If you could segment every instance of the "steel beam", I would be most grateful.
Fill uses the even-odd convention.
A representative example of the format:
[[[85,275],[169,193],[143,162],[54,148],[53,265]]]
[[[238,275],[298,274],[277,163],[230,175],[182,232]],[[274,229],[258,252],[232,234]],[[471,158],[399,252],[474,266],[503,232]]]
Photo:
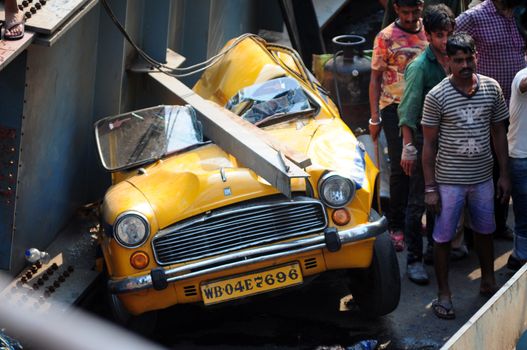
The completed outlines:
[[[121,111],[122,89],[124,76],[125,56],[125,40],[123,36],[101,6],[99,6],[100,11],[99,20],[99,31],[98,35],[96,83],[95,89],[94,112],[95,118],[113,114],[119,114]],[[117,18],[123,25],[126,23],[127,5],[127,0],[107,0],[109,5]]]
[[[151,57],[159,62],[166,63],[166,56],[168,41],[169,16],[170,14],[171,0],[157,0],[155,1],[145,1],[143,20],[143,50]]]
[[[16,213],[15,208],[18,186],[18,175],[20,151],[20,140],[23,111],[27,55],[25,50],[0,72],[0,108],[0,269],[9,270],[11,265],[11,257],[13,238],[15,231],[14,221]]]
[[[325,48],[315,10],[312,0],[279,0],[282,10],[283,17],[293,46],[300,54],[304,63],[307,67],[311,67],[312,59],[312,54],[320,54],[325,52]]]
[[[19,271],[25,263],[24,252],[30,245],[44,250],[60,229],[64,227],[80,205],[99,197],[91,179],[96,178],[97,159],[94,153],[95,143],[92,136],[93,124],[93,104],[96,64],[96,40],[85,40],[86,37],[96,37],[98,17],[97,11],[90,11],[51,48],[33,45],[28,48],[27,64],[19,74],[26,73],[25,86],[17,90],[25,93],[23,100],[18,102],[23,108],[23,114],[20,145],[20,158],[16,196],[15,233],[13,239],[11,272]]]
[[[161,73],[149,73],[148,77],[163,87],[177,99],[180,104],[188,104],[194,107],[203,126],[205,135],[227,152],[236,157],[239,161],[262,177],[286,196],[291,197],[291,178],[306,178],[310,176],[290,161],[284,158],[280,152],[272,148],[255,134],[241,125],[237,116],[220,106],[202,98],[177,79]]]

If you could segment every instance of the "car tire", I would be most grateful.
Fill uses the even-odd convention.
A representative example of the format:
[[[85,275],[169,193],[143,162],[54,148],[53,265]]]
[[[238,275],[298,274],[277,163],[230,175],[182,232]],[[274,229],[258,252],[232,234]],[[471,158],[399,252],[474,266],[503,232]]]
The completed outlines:
[[[149,336],[153,334],[156,328],[158,316],[158,311],[152,311],[137,315],[133,315],[126,309],[120,300],[117,295],[108,292],[108,303],[110,307],[113,319],[120,325],[127,329],[144,336]]]
[[[111,318],[115,321],[115,323],[131,331],[144,336],[149,336],[153,334],[157,325],[158,313],[157,311],[152,311],[137,315],[131,314],[125,307],[117,295],[110,292],[108,285],[109,275],[105,264],[103,265],[104,285],[104,297],[106,301],[106,304],[109,308],[111,314]]]
[[[365,315],[371,317],[376,317],[385,315],[395,310],[399,303],[401,286],[399,266],[396,254],[393,245],[387,232],[385,232],[377,237],[374,246],[372,262],[369,268],[349,270],[350,284],[350,289],[352,293],[354,302],[358,305],[361,312]]]

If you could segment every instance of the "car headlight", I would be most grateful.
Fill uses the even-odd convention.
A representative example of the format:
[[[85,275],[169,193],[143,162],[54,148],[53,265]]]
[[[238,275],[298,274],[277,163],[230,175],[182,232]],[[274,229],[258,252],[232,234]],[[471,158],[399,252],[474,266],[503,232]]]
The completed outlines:
[[[114,226],[114,236],[119,243],[125,247],[130,248],[138,247],[147,239],[149,232],[149,227],[148,220],[142,215],[136,212],[125,212],[118,217]]]
[[[324,175],[319,181],[318,187],[320,199],[328,206],[334,208],[338,208],[346,206],[352,200],[356,190],[355,183],[350,179],[331,172]]]

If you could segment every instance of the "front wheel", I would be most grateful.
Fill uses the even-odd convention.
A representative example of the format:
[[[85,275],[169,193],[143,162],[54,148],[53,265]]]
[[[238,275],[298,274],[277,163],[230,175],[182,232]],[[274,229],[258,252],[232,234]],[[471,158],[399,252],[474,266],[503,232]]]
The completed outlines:
[[[401,286],[399,266],[396,254],[393,245],[387,232],[385,232],[376,238],[373,255],[372,262],[369,268],[349,270],[349,275],[351,283],[350,287],[354,300],[358,305],[362,313],[372,317],[383,316],[395,310],[399,303]]]
[[[157,311],[151,311],[138,315],[134,315],[128,312],[117,295],[108,292],[107,297],[108,303],[110,307],[113,318],[120,325],[134,332],[144,336],[149,336],[154,333],[157,322],[158,315]]]

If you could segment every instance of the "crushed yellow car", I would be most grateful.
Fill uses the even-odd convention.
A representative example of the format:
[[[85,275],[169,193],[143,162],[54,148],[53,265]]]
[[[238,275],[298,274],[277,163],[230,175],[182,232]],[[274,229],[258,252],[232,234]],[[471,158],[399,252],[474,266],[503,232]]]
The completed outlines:
[[[138,315],[183,303],[216,304],[280,290],[307,285],[307,281],[330,270],[338,270],[348,275],[354,300],[368,315],[384,315],[394,310],[399,303],[400,279],[396,256],[386,230],[386,219],[373,209],[378,201],[376,190],[378,171],[361,144],[339,117],[338,110],[325,91],[305,67],[294,50],[267,43],[257,36],[246,36],[227,44],[222,56],[206,70],[194,88],[197,94],[230,110],[289,147],[308,156],[312,164],[304,169],[309,175],[308,179],[294,179],[291,184],[292,196],[287,198],[252,170],[205,138],[192,106],[159,106],[99,120],[95,126],[98,146],[103,165],[113,173],[114,184],[106,193],[101,209],[104,232],[100,238],[114,311]]]

